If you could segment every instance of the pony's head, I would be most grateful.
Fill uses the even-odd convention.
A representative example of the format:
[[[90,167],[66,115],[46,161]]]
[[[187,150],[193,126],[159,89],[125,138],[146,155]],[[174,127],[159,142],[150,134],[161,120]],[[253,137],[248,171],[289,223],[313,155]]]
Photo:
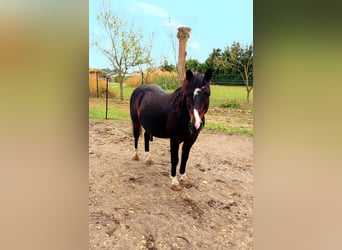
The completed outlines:
[[[212,74],[212,72],[209,68],[204,75],[197,72],[193,73],[191,70],[187,70],[185,79],[182,87],[186,102],[186,107],[189,113],[191,120],[190,118],[189,128],[191,133],[197,133],[203,128],[204,124],[204,116],[207,111],[209,106],[210,88],[210,81]]]

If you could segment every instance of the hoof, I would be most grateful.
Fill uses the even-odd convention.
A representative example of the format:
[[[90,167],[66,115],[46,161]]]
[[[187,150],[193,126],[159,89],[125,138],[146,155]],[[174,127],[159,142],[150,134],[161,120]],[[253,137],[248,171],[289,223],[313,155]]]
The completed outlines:
[[[187,176],[184,172],[184,174],[181,174],[180,177],[180,181],[183,182],[188,180]]]
[[[133,154],[132,160],[138,161],[139,159],[139,157],[136,151],[135,150],[134,156]]]
[[[193,186],[190,181],[185,174],[183,175],[181,175],[180,178],[180,184],[184,187],[188,188]]]
[[[174,191],[181,191],[182,189],[183,188],[179,185],[171,185],[171,189]]]
[[[173,177],[171,175],[171,185],[179,185],[178,178],[177,180],[177,176]]]
[[[154,163],[150,155],[150,153],[146,153],[146,158],[145,163],[148,165],[152,165]]]
[[[151,159],[146,159],[145,163],[148,165],[153,165],[154,163],[152,159],[150,158]]]

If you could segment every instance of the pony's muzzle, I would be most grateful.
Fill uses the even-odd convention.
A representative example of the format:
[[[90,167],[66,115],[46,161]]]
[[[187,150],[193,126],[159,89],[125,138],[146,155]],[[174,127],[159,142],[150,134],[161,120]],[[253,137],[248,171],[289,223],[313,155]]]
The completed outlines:
[[[203,127],[203,122],[201,121],[196,123],[194,122],[190,122],[189,124],[189,128],[190,132],[195,134],[196,133],[200,132],[200,131]]]
[[[191,120],[190,121],[190,132],[193,133],[198,133],[202,128],[203,127],[203,123],[200,115],[197,108],[194,108],[193,112],[193,116]]]

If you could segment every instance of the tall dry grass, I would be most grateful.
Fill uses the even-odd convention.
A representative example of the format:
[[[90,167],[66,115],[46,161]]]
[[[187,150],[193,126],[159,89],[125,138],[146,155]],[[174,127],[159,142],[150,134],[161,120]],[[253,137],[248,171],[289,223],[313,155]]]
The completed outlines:
[[[98,77],[98,83],[96,83],[96,75],[94,74],[89,74],[89,97],[97,97],[97,84],[98,86],[98,97],[105,97],[106,95],[106,78],[100,77]],[[113,91],[112,91],[110,87],[108,91],[108,96],[112,98],[116,96],[115,95]]]
[[[150,71],[144,73],[144,84],[160,84],[163,88],[166,82],[168,83],[168,87],[175,85],[176,87],[177,83],[177,73],[175,72],[161,71]],[[136,76],[131,76],[127,77],[124,81],[125,86],[134,87],[141,85],[142,81],[142,76],[140,75],[134,75]]]

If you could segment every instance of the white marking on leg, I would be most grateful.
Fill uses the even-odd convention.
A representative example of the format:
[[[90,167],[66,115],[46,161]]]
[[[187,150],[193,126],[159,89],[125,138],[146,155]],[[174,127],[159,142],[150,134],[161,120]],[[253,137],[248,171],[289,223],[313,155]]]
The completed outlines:
[[[177,179],[177,176],[173,177],[171,175],[171,184],[174,185],[179,185],[179,183]]]
[[[200,126],[202,122],[201,120],[197,109],[194,109],[195,124],[195,128],[198,129],[199,129]]]
[[[150,165],[153,164],[153,161],[151,157],[149,152],[145,152],[146,160],[145,162]]]
[[[137,149],[135,149],[134,154],[132,158],[132,160],[139,160],[139,155],[138,157]]]

